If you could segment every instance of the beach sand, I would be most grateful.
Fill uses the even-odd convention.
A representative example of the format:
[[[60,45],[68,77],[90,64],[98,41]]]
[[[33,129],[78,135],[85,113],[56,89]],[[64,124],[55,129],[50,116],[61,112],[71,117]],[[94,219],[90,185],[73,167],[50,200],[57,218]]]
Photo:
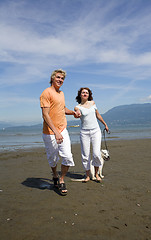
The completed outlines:
[[[143,139],[145,140],[115,141],[108,141],[108,146],[111,158],[104,166],[104,173],[105,177],[101,184],[94,181],[89,181],[88,183],[76,182],[71,181],[71,178],[82,178],[85,174],[81,163],[80,148],[80,144],[72,145],[72,150],[76,166],[71,168],[65,179],[68,190],[68,196],[60,196],[58,191],[53,188],[52,176],[50,168],[48,164],[44,148],[40,148],[29,150],[22,150],[4,153],[0,153],[0,167],[1,171],[0,178],[0,238],[3,240],[45,240],[49,239],[70,240],[115,240],[147,240],[151,239],[151,180],[150,176],[151,164],[151,139]],[[60,170],[60,164],[57,169]]]

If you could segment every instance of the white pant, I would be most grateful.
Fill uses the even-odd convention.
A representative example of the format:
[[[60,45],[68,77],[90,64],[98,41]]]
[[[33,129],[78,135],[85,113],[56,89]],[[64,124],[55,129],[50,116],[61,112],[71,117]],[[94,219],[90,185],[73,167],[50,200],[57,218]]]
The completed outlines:
[[[61,133],[61,134],[63,137],[63,141],[61,144],[57,144],[55,137],[55,135],[49,135],[43,134],[43,138],[46,150],[47,157],[49,164],[51,167],[55,167],[57,164],[59,160],[59,155],[61,156],[62,160],[62,164],[66,166],[73,166],[75,165],[73,159],[71,151],[71,145],[69,135],[67,129],[64,129]]]
[[[91,159],[90,150],[90,144],[92,141],[93,156],[92,165],[98,167],[101,165],[101,149],[100,151],[101,145],[101,132],[100,128],[94,128],[96,129],[88,130],[81,130],[80,132],[81,150],[82,163],[85,170],[90,170],[90,163]]]

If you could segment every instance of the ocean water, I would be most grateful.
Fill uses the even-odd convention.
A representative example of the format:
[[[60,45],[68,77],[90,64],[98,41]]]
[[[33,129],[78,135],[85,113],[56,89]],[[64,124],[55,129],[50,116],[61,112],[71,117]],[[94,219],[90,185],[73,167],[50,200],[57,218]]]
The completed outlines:
[[[36,147],[44,147],[44,145],[42,137],[42,128],[38,126],[36,127],[18,127],[2,129],[0,131],[0,152],[7,151],[15,151],[19,149],[26,149]],[[109,140],[115,141],[118,140],[127,140],[138,139],[151,138],[151,125],[140,125],[134,124],[136,125],[120,126],[110,126],[110,134],[105,134],[107,142]],[[67,130],[68,129],[71,141],[72,144],[79,143],[80,131],[80,127],[81,126],[73,125],[69,123],[68,124]],[[104,130],[103,129],[101,125],[100,126],[102,131]]]

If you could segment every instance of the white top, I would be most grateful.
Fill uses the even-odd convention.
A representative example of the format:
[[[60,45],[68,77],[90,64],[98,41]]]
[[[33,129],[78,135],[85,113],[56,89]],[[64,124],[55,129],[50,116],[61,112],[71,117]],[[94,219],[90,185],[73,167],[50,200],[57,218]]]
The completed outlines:
[[[98,128],[99,126],[96,116],[96,112],[97,108],[95,104],[93,105],[89,108],[86,108],[82,106],[76,106],[81,112],[81,118],[80,116],[81,122],[81,129],[88,129],[86,130],[91,129]]]

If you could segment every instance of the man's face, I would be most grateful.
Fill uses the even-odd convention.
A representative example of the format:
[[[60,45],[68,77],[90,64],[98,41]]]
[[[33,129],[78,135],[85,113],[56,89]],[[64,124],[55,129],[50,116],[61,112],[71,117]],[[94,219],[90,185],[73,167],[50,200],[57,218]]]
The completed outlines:
[[[56,74],[53,80],[52,81],[52,85],[57,89],[58,89],[62,86],[64,81],[64,77],[63,74],[59,73],[56,73]]]

